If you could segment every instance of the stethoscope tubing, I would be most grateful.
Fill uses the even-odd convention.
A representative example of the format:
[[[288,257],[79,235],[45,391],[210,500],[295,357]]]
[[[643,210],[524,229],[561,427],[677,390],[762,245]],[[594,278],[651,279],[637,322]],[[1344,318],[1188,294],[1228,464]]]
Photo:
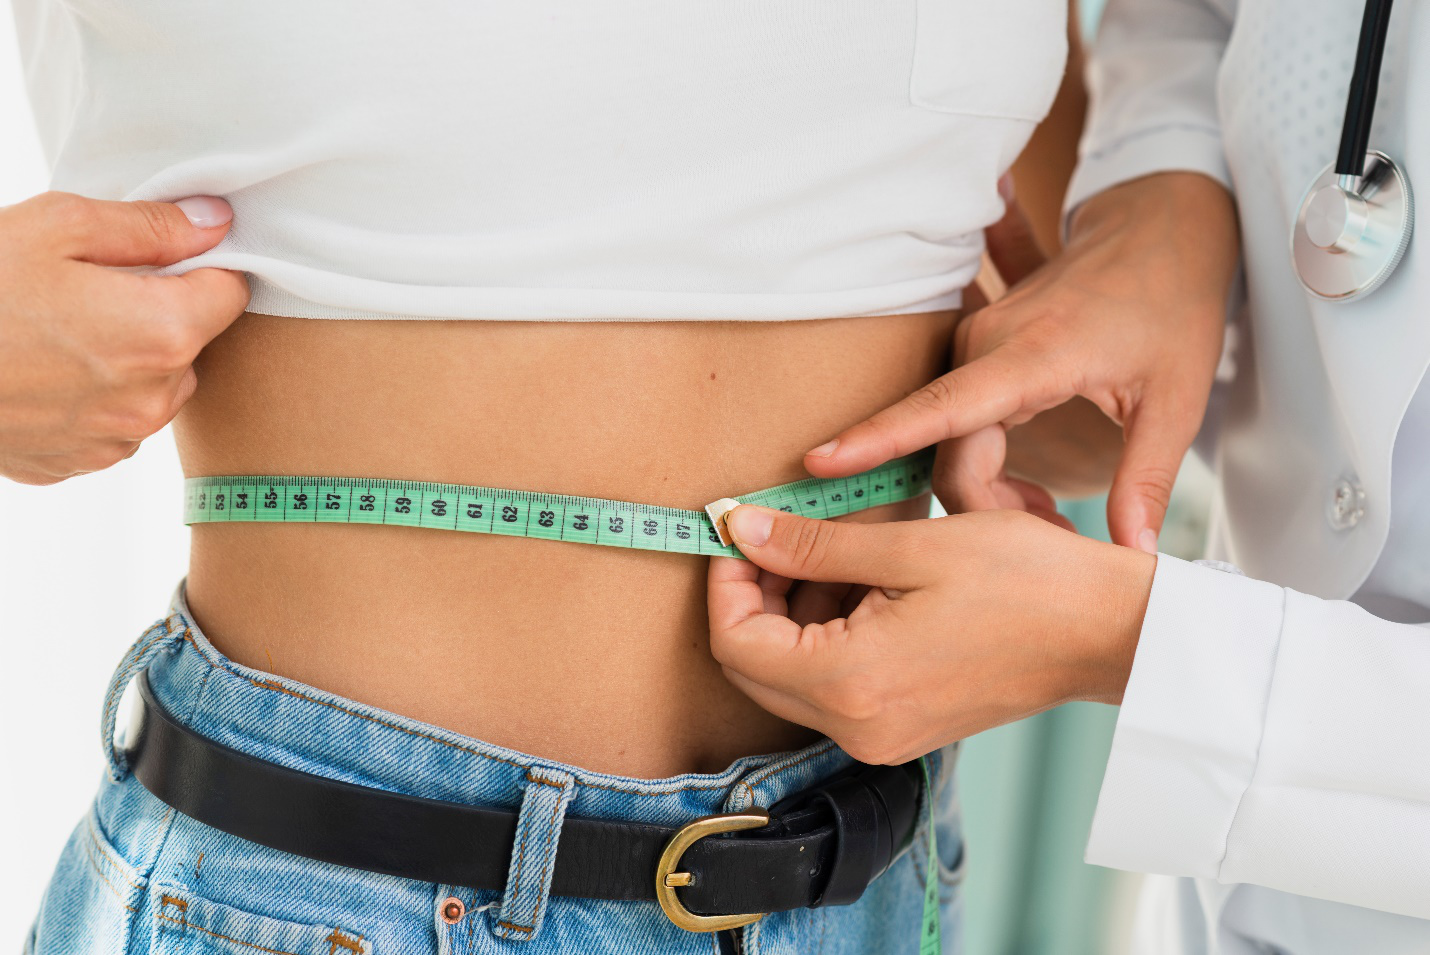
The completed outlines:
[[[1335,172],[1340,176],[1362,176],[1378,92],[1378,87],[1391,13],[1392,0],[1367,0],[1348,97]]]

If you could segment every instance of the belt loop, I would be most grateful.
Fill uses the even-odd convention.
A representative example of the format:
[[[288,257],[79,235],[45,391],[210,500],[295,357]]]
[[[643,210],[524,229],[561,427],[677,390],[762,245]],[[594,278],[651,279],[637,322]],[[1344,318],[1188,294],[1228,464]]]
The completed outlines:
[[[101,747],[106,756],[109,779],[118,783],[127,776],[129,769],[125,755],[115,741],[115,730],[120,703],[126,689],[135,676],[145,670],[159,653],[176,645],[188,635],[188,622],[182,615],[173,614],[156,623],[135,642],[122,658],[111,679],[105,698],[101,719]]]
[[[559,838],[566,808],[574,797],[575,787],[573,774],[548,767],[537,766],[528,770],[506,885],[493,931],[499,937],[513,941],[533,940],[541,926],[547,905]]]

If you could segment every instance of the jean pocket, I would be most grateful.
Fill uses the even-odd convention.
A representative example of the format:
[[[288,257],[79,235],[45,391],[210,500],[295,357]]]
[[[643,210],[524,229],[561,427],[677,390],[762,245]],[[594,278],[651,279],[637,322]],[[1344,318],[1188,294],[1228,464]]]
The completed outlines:
[[[1062,80],[1067,60],[1067,0],[917,0],[915,45],[909,99],[914,105],[941,112],[1039,121],[1047,114]]]
[[[45,895],[30,943],[33,955],[123,955],[128,952],[134,919],[141,906],[148,883],[140,871],[130,864],[107,837],[93,808],[70,836]]]
[[[374,948],[361,934],[333,926],[286,921],[255,914],[205,899],[180,886],[156,883],[152,889],[153,911],[152,955],[255,955],[262,952],[271,955],[372,955]]]

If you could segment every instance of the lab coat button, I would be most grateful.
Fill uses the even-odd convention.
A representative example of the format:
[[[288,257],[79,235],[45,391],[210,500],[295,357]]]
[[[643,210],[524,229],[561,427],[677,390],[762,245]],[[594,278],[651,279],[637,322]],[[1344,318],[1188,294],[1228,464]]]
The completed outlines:
[[[1364,515],[1366,495],[1360,484],[1342,478],[1335,483],[1328,512],[1328,519],[1332,527],[1338,530],[1347,530],[1357,525]]]

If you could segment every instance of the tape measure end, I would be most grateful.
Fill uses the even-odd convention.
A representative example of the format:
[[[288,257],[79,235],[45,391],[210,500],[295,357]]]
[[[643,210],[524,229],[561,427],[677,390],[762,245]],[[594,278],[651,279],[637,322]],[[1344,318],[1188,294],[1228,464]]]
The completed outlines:
[[[740,501],[730,498],[724,498],[706,505],[704,509],[711,521],[716,534],[723,546],[732,546],[733,542],[726,525],[726,519],[730,511],[741,505]]]

